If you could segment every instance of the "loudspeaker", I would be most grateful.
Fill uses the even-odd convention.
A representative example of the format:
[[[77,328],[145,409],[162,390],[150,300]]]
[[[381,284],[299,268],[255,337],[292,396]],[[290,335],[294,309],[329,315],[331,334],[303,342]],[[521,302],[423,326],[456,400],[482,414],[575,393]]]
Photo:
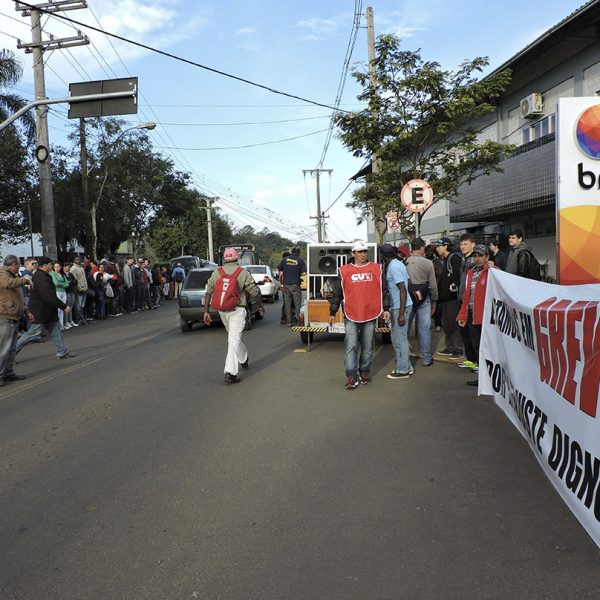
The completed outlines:
[[[309,271],[309,275],[337,275],[339,266],[346,263],[351,256],[351,246],[340,246],[336,247],[326,246],[309,246],[308,267]]]

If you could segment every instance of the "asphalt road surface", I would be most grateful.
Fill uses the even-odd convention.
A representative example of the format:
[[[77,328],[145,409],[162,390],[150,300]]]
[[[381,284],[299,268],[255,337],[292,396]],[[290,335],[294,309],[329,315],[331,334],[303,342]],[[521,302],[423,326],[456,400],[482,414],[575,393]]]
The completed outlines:
[[[57,362],[51,342],[27,346],[19,356],[18,372],[28,378],[0,389],[0,600],[309,599],[488,599],[575,599],[600,597],[600,553],[548,482],[523,439],[488,397],[478,398],[465,381],[473,376],[447,363],[419,369],[411,379],[391,381],[384,377],[392,368],[390,346],[377,346],[372,384],[348,392],[344,389],[342,341],[317,342],[307,354],[297,335],[279,324],[280,304],[267,307],[267,317],[246,334],[251,367],[239,385],[227,386],[222,382],[226,340],[222,327],[180,333],[176,306],[173,301],[157,311],[123,317],[65,333],[75,359]]]

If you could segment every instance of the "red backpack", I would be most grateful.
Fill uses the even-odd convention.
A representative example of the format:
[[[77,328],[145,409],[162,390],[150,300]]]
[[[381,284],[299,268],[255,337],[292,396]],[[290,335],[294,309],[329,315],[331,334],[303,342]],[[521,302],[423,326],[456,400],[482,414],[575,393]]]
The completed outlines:
[[[237,284],[237,278],[242,271],[242,267],[238,267],[232,274],[227,274],[222,267],[218,267],[218,271],[221,277],[215,283],[214,290],[211,299],[211,306],[215,309],[221,311],[234,311],[240,299],[239,287]]]

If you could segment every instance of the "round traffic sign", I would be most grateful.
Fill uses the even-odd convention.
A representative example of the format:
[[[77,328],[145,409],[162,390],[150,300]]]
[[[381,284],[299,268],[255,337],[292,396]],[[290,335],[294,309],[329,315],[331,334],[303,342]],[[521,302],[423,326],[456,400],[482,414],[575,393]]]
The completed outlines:
[[[401,191],[401,202],[406,209],[412,212],[422,213],[432,205],[434,196],[432,187],[425,181],[421,179],[413,179],[404,185]]]

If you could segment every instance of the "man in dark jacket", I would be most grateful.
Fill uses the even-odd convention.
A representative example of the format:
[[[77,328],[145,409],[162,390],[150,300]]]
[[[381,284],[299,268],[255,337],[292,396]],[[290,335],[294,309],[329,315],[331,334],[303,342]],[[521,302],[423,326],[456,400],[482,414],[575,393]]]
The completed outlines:
[[[65,345],[58,317],[58,308],[68,313],[71,309],[57,297],[52,279],[49,273],[53,267],[54,261],[47,257],[43,257],[38,260],[38,267],[32,278],[33,286],[30,297],[28,309],[33,316],[33,325],[17,340],[16,353],[20,352],[22,347],[37,337],[40,331],[45,327],[57,348],[57,359],[71,358],[75,355],[70,353]]]
[[[460,254],[453,251],[453,244],[449,238],[445,237],[435,242],[438,255],[442,260],[442,267],[438,281],[438,301],[442,307],[442,324],[445,334],[445,344],[444,349],[437,352],[438,355],[447,356],[453,359],[463,358],[463,348],[461,332],[456,320],[458,313],[457,293],[460,285],[462,258]]]

